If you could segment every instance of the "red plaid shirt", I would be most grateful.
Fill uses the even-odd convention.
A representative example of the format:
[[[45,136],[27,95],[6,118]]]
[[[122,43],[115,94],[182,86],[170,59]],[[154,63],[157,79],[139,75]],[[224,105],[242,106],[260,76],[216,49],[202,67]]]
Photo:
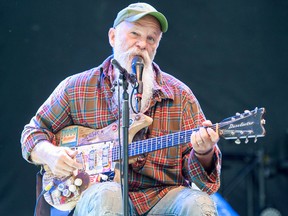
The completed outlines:
[[[118,106],[114,99],[111,91],[112,83],[111,84],[113,68],[110,62],[111,56],[98,67],[69,77],[62,81],[40,108],[30,122],[24,128],[21,139],[23,157],[30,162],[30,154],[34,146],[41,140],[47,140],[54,142],[55,138],[54,134],[66,126],[75,124],[98,129],[104,128],[118,119]],[[210,194],[215,193],[218,189],[220,185],[221,154],[219,149],[216,145],[214,157],[215,169],[208,175],[199,162],[196,157],[192,157],[192,146],[189,142],[177,146],[148,153],[146,156],[134,164],[129,165],[129,196],[140,215],[148,211],[170,190],[181,185],[188,186],[193,182],[202,190]],[[206,119],[197,100],[190,89],[184,84],[172,76],[162,72],[157,65],[153,63],[157,84],[150,107],[145,114],[153,118],[153,122],[149,127],[146,138],[157,137],[176,132],[196,128]]]

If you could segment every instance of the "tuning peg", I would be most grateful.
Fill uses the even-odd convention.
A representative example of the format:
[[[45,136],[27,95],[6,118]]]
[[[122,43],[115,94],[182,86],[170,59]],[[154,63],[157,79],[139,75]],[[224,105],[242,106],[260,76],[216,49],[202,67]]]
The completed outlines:
[[[246,145],[249,141],[248,137],[246,137],[245,142]]]
[[[239,138],[238,137],[235,141],[236,144],[241,144],[241,142]]]
[[[257,141],[257,136],[255,136],[254,143],[258,142]]]
[[[238,112],[236,114],[237,117],[243,118],[244,116],[244,115]]]

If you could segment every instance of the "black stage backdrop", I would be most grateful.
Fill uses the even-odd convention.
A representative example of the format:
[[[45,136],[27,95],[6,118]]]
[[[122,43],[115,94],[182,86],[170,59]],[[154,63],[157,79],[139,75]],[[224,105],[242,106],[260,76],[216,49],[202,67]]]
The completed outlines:
[[[263,207],[273,207],[285,214],[288,210],[287,205],[284,205],[287,195],[287,179],[288,137],[287,116],[288,104],[287,99],[288,57],[288,0],[282,0],[221,0],[217,1],[199,0],[167,1],[147,1],[165,14],[169,22],[169,31],[164,35],[157,54],[156,61],[163,70],[184,81],[195,93],[208,119],[217,122],[238,112],[257,107],[265,107],[267,111],[265,116],[267,134],[265,138],[260,138],[256,144],[251,141],[247,144],[237,145],[233,142],[221,140],[219,145],[223,153],[222,185],[219,192],[240,215],[258,215]],[[1,106],[1,121],[0,152],[2,169],[0,187],[0,215],[32,215],[35,202],[35,175],[39,168],[29,164],[22,159],[19,140],[22,129],[60,81],[67,76],[89,69],[100,64],[111,53],[107,33],[113,22],[117,12],[133,1],[94,0],[78,1],[74,0],[50,1],[14,0],[0,0],[1,30],[0,34]]]

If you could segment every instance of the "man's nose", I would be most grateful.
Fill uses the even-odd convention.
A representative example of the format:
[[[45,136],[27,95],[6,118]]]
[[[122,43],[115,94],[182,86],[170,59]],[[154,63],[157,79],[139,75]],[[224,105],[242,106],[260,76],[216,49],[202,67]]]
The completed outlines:
[[[136,44],[137,47],[141,50],[145,50],[146,49],[147,43],[145,39],[139,39]]]

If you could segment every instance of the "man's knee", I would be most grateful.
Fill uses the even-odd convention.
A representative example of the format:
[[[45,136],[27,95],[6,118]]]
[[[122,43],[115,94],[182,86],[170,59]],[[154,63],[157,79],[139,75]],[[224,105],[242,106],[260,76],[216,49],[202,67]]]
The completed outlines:
[[[189,215],[199,215],[212,216],[217,215],[217,211],[216,206],[213,200],[207,193],[200,191],[194,191],[185,202],[183,205],[187,208],[189,209]]]
[[[93,185],[86,190],[83,194],[76,207],[74,215],[117,215],[118,212],[121,212],[121,190],[120,185],[114,182],[104,182],[106,183],[102,183]]]

